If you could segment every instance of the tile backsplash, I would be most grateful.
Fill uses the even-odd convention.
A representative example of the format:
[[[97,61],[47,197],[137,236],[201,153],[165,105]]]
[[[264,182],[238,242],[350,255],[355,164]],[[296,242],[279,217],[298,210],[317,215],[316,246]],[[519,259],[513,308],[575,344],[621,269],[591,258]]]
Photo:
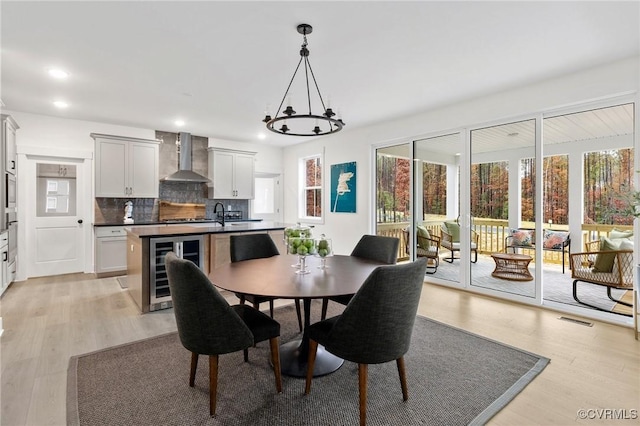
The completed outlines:
[[[207,184],[172,182],[160,182],[160,198],[96,198],[94,206],[95,214],[95,223],[99,224],[108,223],[122,223],[124,216],[125,202],[131,200],[133,204],[133,218],[135,223],[157,222],[159,218],[158,204],[160,200],[181,203],[192,203],[205,204],[205,214],[207,219],[214,219],[214,206],[217,202],[221,202],[227,210],[242,211],[244,219],[249,217],[249,206],[248,200],[219,200],[206,198],[207,192]]]

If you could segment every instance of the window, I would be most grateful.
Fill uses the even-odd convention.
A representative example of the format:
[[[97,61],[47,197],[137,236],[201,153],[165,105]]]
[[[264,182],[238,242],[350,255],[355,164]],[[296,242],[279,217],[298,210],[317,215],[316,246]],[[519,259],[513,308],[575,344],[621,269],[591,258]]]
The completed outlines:
[[[36,208],[38,217],[63,216],[76,216],[76,166],[64,164],[51,164],[37,163],[37,197]]]
[[[300,164],[301,196],[299,212],[300,219],[305,221],[312,220],[321,221],[323,216],[322,213],[322,159],[320,154],[315,156],[303,158]]]

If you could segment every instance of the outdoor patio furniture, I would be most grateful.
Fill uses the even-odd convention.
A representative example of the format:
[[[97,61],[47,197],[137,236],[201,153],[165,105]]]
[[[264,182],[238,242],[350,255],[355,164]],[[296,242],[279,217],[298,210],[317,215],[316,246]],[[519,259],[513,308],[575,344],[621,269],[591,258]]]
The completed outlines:
[[[451,253],[450,258],[449,256],[442,259],[449,263],[453,263],[455,258],[454,253],[460,251],[460,227],[458,223],[454,222],[444,222],[441,227],[441,246],[449,250]],[[479,234],[472,230],[471,233],[471,252],[474,253],[474,260],[470,261],[475,264],[478,259],[478,255],[477,251],[478,247]]]
[[[426,274],[432,274],[436,273],[439,263],[439,249],[441,240],[439,236],[433,235],[427,231],[425,227],[419,228],[418,226],[416,250],[416,257],[425,257],[428,259]],[[410,234],[408,229],[403,229],[404,238],[406,243],[406,250],[407,254],[411,254],[410,245]]]
[[[605,286],[607,289],[607,294],[608,298],[617,303],[627,306],[633,306],[631,304],[614,298],[611,293],[611,289],[633,290],[633,250],[628,248],[633,244],[629,242],[629,245],[623,245],[624,250],[604,250],[590,251],[570,254],[571,258],[573,286],[573,297],[577,302],[594,309],[607,312],[611,311],[580,300],[577,294],[577,283],[580,281]],[[602,243],[599,241],[589,243],[589,247],[594,247],[598,243],[602,248]],[[622,315],[631,316],[631,314],[612,312]]]
[[[533,277],[529,271],[528,266],[532,259],[531,256],[519,254],[501,253],[492,253],[491,256],[495,263],[495,268],[491,275],[497,278],[513,281],[529,281],[533,280]]]
[[[570,249],[571,241],[569,231],[554,230],[544,229],[543,250],[557,252],[561,253],[562,261],[562,271],[565,272],[565,254],[570,254]],[[535,230],[526,228],[518,228],[516,229],[511,229],[508,236],[505,239],[505,254],[510,247],[515,254],[518,249],[524,249],[535,250]],[[571,263],[569,263],[569,269],[571,269]]]

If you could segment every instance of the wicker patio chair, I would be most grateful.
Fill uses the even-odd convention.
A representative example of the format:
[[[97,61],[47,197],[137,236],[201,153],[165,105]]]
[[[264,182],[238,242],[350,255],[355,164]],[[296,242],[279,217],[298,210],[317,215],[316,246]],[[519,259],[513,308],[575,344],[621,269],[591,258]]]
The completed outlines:
[[[572,275],[573,283],[573,298],[579,303],[597,310],[608,312],[612,311],[579,300],[577,292],[577,283],[580,281],[607,287],[607,295],[609,299],[617,303],[627,306],[633,306],[631,304],[614,298],[611,293],[612,289],[633,290],[633,250],[593,250],[592,248],[598,246],[594,243],[600,244],[598,240],[586,244],[591,251],[571,254]],[[613,265],[610,271],[600,271],[595,267],[597,262],[598,256],[609,256],[613,261]],[[612,312],[620,315],[631,316],[631,314]]]
[[[451,234],[444,222],[441,227],[441,243],[440,245],[450,251],[451,255],[442,259],[449,263],[453,263],[455,258],[453,253],[461,251],[460,250],[459,229],[458,232],[458,236]],[[471,252],[474,253],[474,259],[470,261],[475,264],[478,259],[478,254],[479,234],[471,229]],[[456,224],[453,226],[458,226],[458,230],[460,226]],[[451,227],[451,222],[449,222]]]
[[[417,234],[416,257],[426,257],[428,260],[426,274],[432,274],[436,273],[439,263],[439,251],[441,243],[441,238],[435,235],[429,234],[429,237]],[[410,234],[408,229],[403,229],[403,232],[406,244],[405,248],[407,254],[411,254],[410,245]]]

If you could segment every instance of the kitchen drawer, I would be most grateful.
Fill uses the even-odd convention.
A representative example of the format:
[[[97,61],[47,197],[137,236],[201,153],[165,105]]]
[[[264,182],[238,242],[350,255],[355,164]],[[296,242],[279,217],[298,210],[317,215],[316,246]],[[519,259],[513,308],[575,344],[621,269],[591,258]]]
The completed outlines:
[[[125,275],[127,270],[126,259],[127,248],[126,239],[126,232],[124,226],[108,226],[106,227],[95,227],[96,241],[96,248],[95,271],[98,277],[103,277],[117,275]]]
[[[124,226],[107,226],[103,227],[95,227],[95,234],[97,238],[110,237],[114,237],[121,236],[126,237],[126,232]]]

